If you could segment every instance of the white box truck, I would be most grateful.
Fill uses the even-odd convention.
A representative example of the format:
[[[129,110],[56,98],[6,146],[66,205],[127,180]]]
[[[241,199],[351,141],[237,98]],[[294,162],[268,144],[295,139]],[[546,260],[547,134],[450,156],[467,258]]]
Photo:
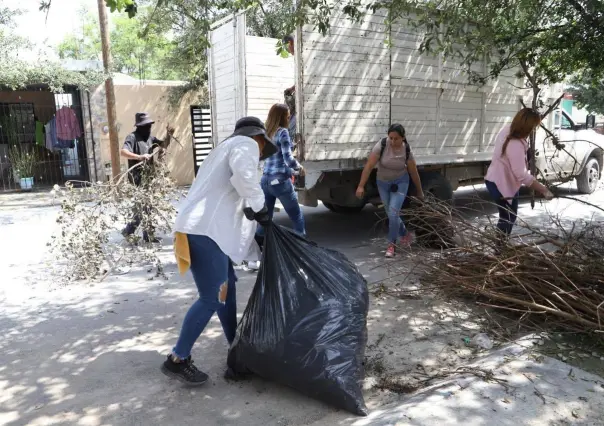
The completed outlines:
[[[392,25],[390,29],[384,24],[384,15],[379,12],[365,17],[362,23],[354,23],[344,16],[332,16],[330,32],[325,37],[308,25],[298,27],[295,36],[295,57],[284,59],[276,53],[277,40],[247,36],[244,12],[216,23],[211,33],[210,64],[210,86],[216,144],[230,133],[237,118],[250,113],[264,120],[272,103],[283,102],[283,91],[292,85],[295,76],[298,141],[297,155],[307,171],[304,184],[298,186],[300,204],[316,206],[320,200],[333,212],[357,212],[367,203],[380,203],[374,178],[368,183],[366,200],[359,200],[354,193],[370,149],[385,135],[389,124],[399,122],[406,128],[407,137],[419,167],[424,192],[430,192],[442,199],[452,199],[452,192],[460,186],[482,182],[491,158],[495,137],[521,107],[520,99],[527,93],[520,88],[523,83],[513,70],[504,72],[499,78],[481,87],[471,86],[459,63],[439,57],[420,54],[418,50],[423,35],[405,23]],[[537,166],[548,180],[559,180],[562,175],[576,177],[580,192],[591,193],[596,189],[603,162],[604,136],[573,122],[566,112],[559,110],[549,116],[547,124],[565,144],[565,151],[558,150],[542,129],[537,133]],[[486,71],[486,64],[475,64],[476,70]],[[559,96],[550,89],[549,97],[553,100]],[[389,34],[391,43],[385,44]]]

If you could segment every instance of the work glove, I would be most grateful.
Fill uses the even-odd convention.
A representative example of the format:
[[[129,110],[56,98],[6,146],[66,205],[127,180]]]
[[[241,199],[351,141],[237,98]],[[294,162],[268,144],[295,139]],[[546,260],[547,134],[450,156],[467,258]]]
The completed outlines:
[[[269,225],[271,222],[267,207],[265,205],[259,212],[255,212],[249,207],[244,208],[244,214],[248,220],[254,220],[264,227]]]

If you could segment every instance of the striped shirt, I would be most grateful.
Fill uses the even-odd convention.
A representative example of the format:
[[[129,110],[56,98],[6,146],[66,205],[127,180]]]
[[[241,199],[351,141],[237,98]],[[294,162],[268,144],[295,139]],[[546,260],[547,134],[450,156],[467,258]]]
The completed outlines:
[[[293,156],[292,151],[292,143],[287,129],[283,128],[279,128],[273,140],[277,146],[278,150],[275,154],[265,160],[264,165],[264,175],[277,176],[291,177],[294,170],[299,170],[301,166]]]

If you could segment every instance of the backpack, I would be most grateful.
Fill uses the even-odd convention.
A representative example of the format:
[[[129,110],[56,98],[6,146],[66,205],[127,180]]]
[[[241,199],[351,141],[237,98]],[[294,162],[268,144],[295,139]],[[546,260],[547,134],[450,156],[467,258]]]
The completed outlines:
[[[383,138],[381,141],[380,159],[380,161],[386,147],[387,139],[388,138]],[[406,161],[407,163],[410,156],[410,148],[409,144],[406,140],[404,141],[405,145],[406,157]]]

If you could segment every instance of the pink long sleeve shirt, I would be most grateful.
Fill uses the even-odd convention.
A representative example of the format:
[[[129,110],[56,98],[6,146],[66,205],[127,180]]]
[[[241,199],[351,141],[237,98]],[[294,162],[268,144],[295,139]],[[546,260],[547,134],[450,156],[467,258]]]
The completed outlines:
[[[531,175],[528,169],[527,158],[527,152],[529,148],[528,142],[524,139],[510,139],[505,154],[502,155],[502,148],[506,138],[509,134],[510,130],[510,126],[506,125],[496,138],[492,161],[486,173],[485,179],[494,183],[504,198],[513,198],[522,185],[529,186],[533,183],[535,178]]]

